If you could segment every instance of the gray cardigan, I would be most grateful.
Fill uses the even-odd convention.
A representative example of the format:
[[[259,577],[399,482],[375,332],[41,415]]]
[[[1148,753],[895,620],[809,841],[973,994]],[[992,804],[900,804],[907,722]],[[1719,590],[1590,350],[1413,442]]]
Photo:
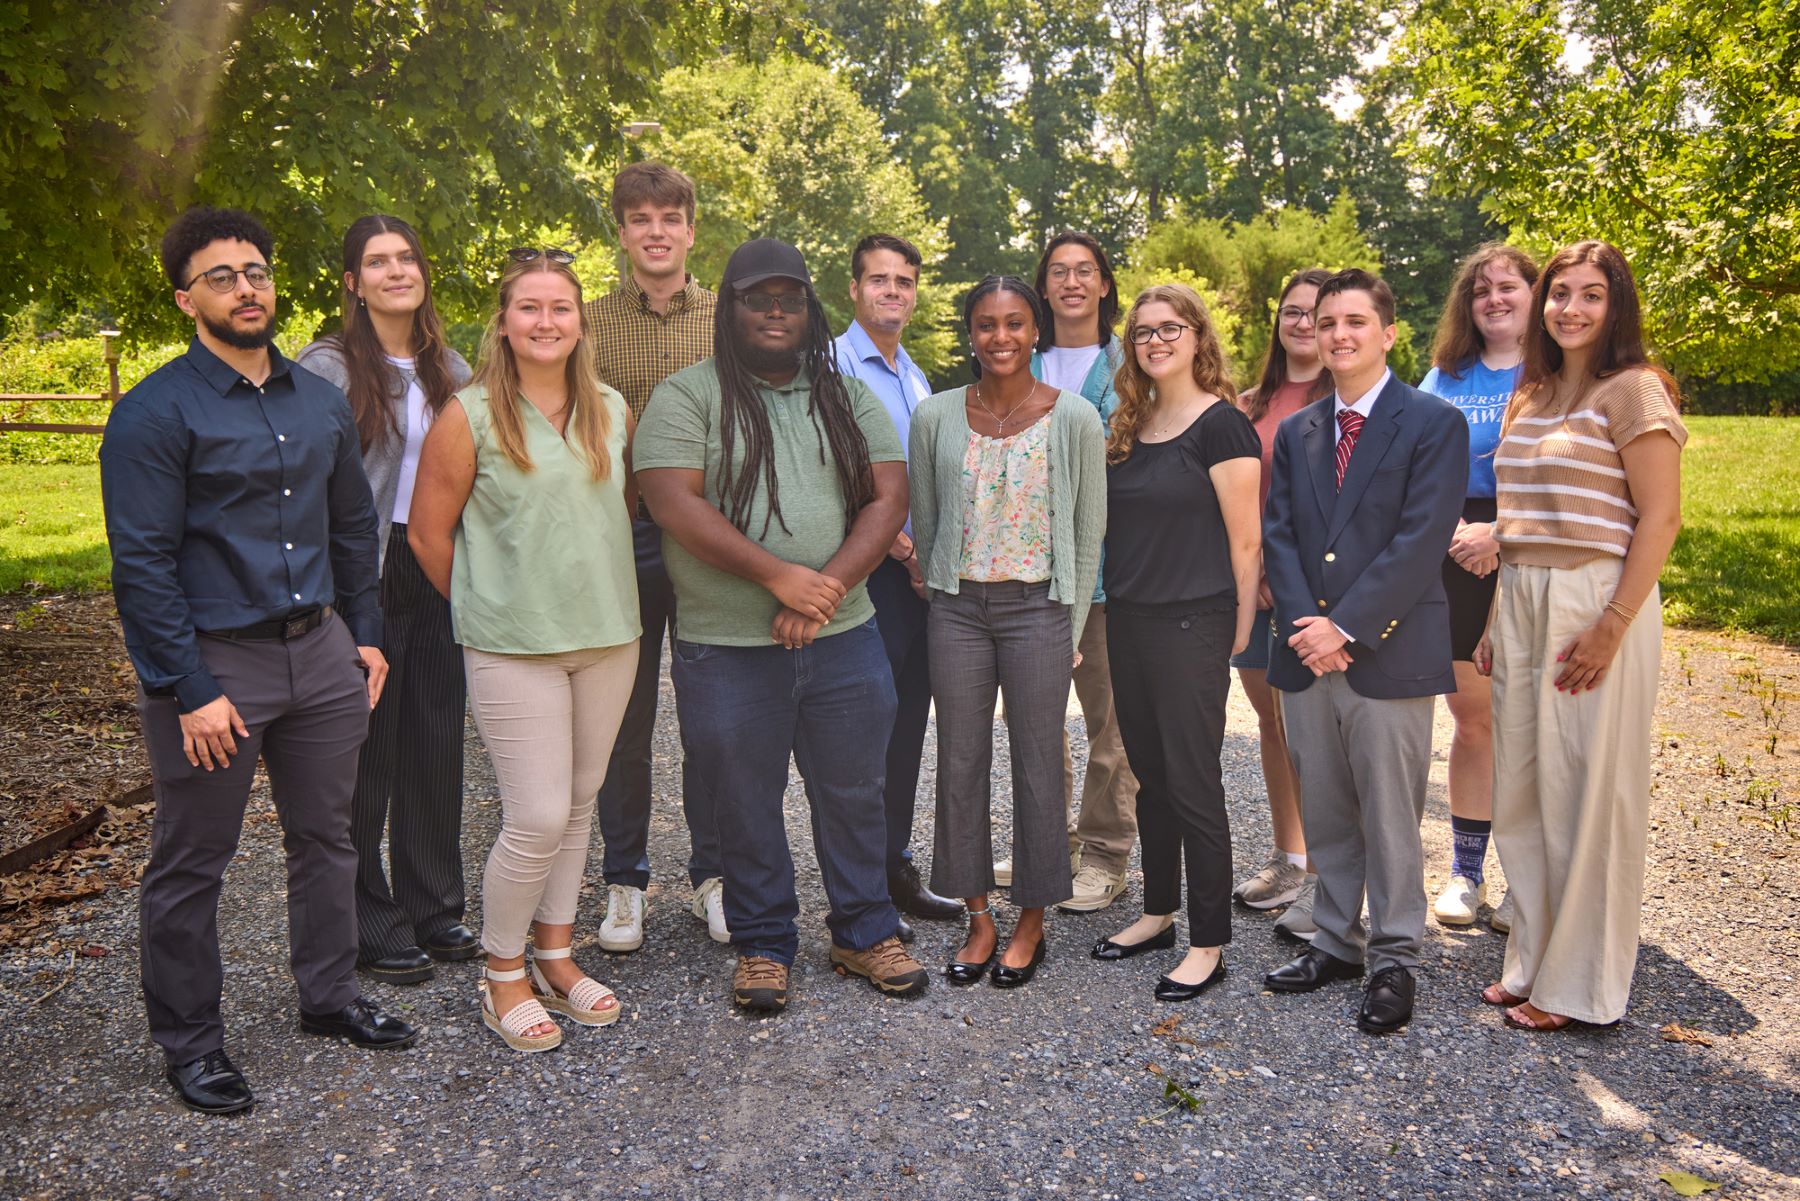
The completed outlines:
[[[397,368],[399,389],[390,393],[388,400],[394,409],[400,436],[371,447],[363,452],[363,464],[374,498],[378,519],[378,551],[384,564],[407,435],[405,395],[414,377],[411,372]],[[334,384],[341,390],[347,390],[349,376],[342,352],[334,338],[309,343],[295,358],[295,362]],[[472,373],[466,361],[457,351],[446,346],[444,350],[454,392],[469,383]]]
[[[1061,390],[1051,414],[1049,466],[1052,567],[1050,598],[1072,607],[1072,640],[1077,647],[1094,594],[1106,519],[1107,493],[1104,428],[1093,404],[1077,394]],[[920,403],[911,418],[908,460],[913,536],[927,587],[950,595],[959,592],[964,494],[962,467],[972,431],[965,413],[966,388],[960,387],[934,394]]]

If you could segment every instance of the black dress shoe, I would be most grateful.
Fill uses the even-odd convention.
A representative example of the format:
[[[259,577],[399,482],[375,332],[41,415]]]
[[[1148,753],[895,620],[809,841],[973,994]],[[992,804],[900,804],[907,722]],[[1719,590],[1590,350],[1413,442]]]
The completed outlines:
[[[1111,961],[1127,959],[1150,951],[1171,949],[1175,944],[1175,930],[1172,922],[1169,927],[1148,939],[1135,944],[1120,944],[1106,938],[1098,940],[1090,952],[1092,958],[1104,961]]]
[[[333,1013],[311,1013],[301,1010],[300,1021],[302,1030],[307,1033],[344,1037],[356,1046],[373,1049],[396,1049],[409,1046],[417,1040],[419,1033],[417,1028],[400,1019],[381,1013],[376,1005],[366,998],[359,997]]]
[[[1212,972],[1203,981],[1193,984],[1187,984],[1176,981],[1166,975],[1162,976],[1155,985],[1154,992],[1155,999],[1166,1002],[1183,1002],[1193,1000],[1215,985],[1223,981],[1228,974],[1221,955]]]
[[[1047,950],[1047,935],[1040,935],[1039,941],[1028,964],[1022,968],[1009,967],[996,956],[992,970],[992,985],[997,988],[1006,989],[1022,987],[1031,981],[1045,958]]]
[[[960,902],[937,895],[926,888],[913,861],[906,860],[899,866],[890,870],[888,877],[889,896],[896,908],[906,915],[927,920],[953,920],[964,914],[964,907]]]
[[[167,1064],[165,1071],[166,1078],[175,1088],[184,1104],[197,1111],[212,1114],[230,1114],[251,1108],[255,1099],[244,1078],[221,1049],[186,1064]]]
[[[916,932],[903,916],[898,918],[895,936],[904,944],[910,944],[916,939]]]
[[[457,923],[433,934],[422,942],[422,948],[432,959],[442,961],[464,961],[474,957],[480,952],[480,940],[478,935],[465,924]]]
[[[365,959],[358,964],[358,969],[387,984],[408,984],[426,981],[433,977],[435,969],[431,957],[420,947],[415,946],[377,959]]]
[[[1344,961],[1316,947],[1310,947],[1299,956],[1287,964],[1267,974],[1265,978],[1265,987],[1277,992],[1295,993],[1310,992],[1334,980],[1360,978],[1365,970],[1363,964]]]
[[[1405,967],[1395,966],[1382,969],[1371,978],[1366,989],[1357,1024],[1363,1032],[1375,1035],[1393,1033],[1408,1023],[1413,1013],[1416,982],[1412,973]]]

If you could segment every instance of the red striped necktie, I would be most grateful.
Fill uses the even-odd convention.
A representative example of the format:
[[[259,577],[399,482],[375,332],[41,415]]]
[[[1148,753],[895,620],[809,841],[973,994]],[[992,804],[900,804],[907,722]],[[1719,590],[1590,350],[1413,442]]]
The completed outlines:
[[[1351,409],[1346,408],[1338,410],[1336,417],[1342,433],[1336,444],[1335,460],[1337,489],[1341,490],[1347,467],[1365,421],[1365,417]]]

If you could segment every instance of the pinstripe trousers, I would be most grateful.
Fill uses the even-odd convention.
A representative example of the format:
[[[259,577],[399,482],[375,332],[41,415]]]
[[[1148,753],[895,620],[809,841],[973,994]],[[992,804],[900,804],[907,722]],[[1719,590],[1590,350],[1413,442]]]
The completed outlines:
[[[464,719],[466,692],[462,654],[453,637],[448,603],[431,585],[411,552],[404,523],[392,525],[380,585],[385,627],[384,652],[392,669],[387,686],[371,716],[368,739],[362,748],[352,806],[352,837],[359,859],[355,888],[360,958],[371,961],[405,950],[463,920],[465,898],[461,848]],[[386,833],[389,861],[384,865],[381,846]]]

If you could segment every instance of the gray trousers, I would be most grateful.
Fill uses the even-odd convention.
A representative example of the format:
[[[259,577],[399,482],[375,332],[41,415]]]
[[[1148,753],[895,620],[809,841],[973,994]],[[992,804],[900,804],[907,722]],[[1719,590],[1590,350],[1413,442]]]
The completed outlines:
[[[995,888],[990,821],[995,707],[1003,692],[1010,750],[1013,809],[1013,902],[1025,909],[1057,904],[1072,896],[1063,788],[1062,745],[1073,658],[1071,607],[1049,599],[1049,583],[985,583],[963,580],[958,595],[933,591],[929,619],[929,660],[937,723],[936,825],[931,883],[934,892],[958,898],[981,896]]]
[[[139,694],[139,709],[152,770],[156,804],[149,861],[140,888],[141,977],[151,1035],[173,1064],[187,1063],[223,1046],[222,977],[217,918],[222,877],[235,852],[258,758],[265,764],[285,840],[291,965],[303,1010],[322,1013],[343,1007],[360,994],[355,975],[357,948],[355,897],[357,859],[351,837],[351,798],[369,718],[365,678],[348,628],[334,615],[317,629],[291,642],[240,642],[200,636],[200,656],[250,730],[227,769],[192,767],[184,756],[176,699]]]
[[[1356,694],[1341,671],[1318,678],[1304,692],[1278,692],[1293,764],[1301,784],[1302,816],[1308,852],[1319,880],[1312,918],[1319,930],[1311,945],[1349,962],[1367,962],[1370,970],[1417,966],[1426,913],[1420,834],[1430,762],[1433,698],[1371,699]],[[1361,917],[1365,890],[1370,914],[1367,929]]]

